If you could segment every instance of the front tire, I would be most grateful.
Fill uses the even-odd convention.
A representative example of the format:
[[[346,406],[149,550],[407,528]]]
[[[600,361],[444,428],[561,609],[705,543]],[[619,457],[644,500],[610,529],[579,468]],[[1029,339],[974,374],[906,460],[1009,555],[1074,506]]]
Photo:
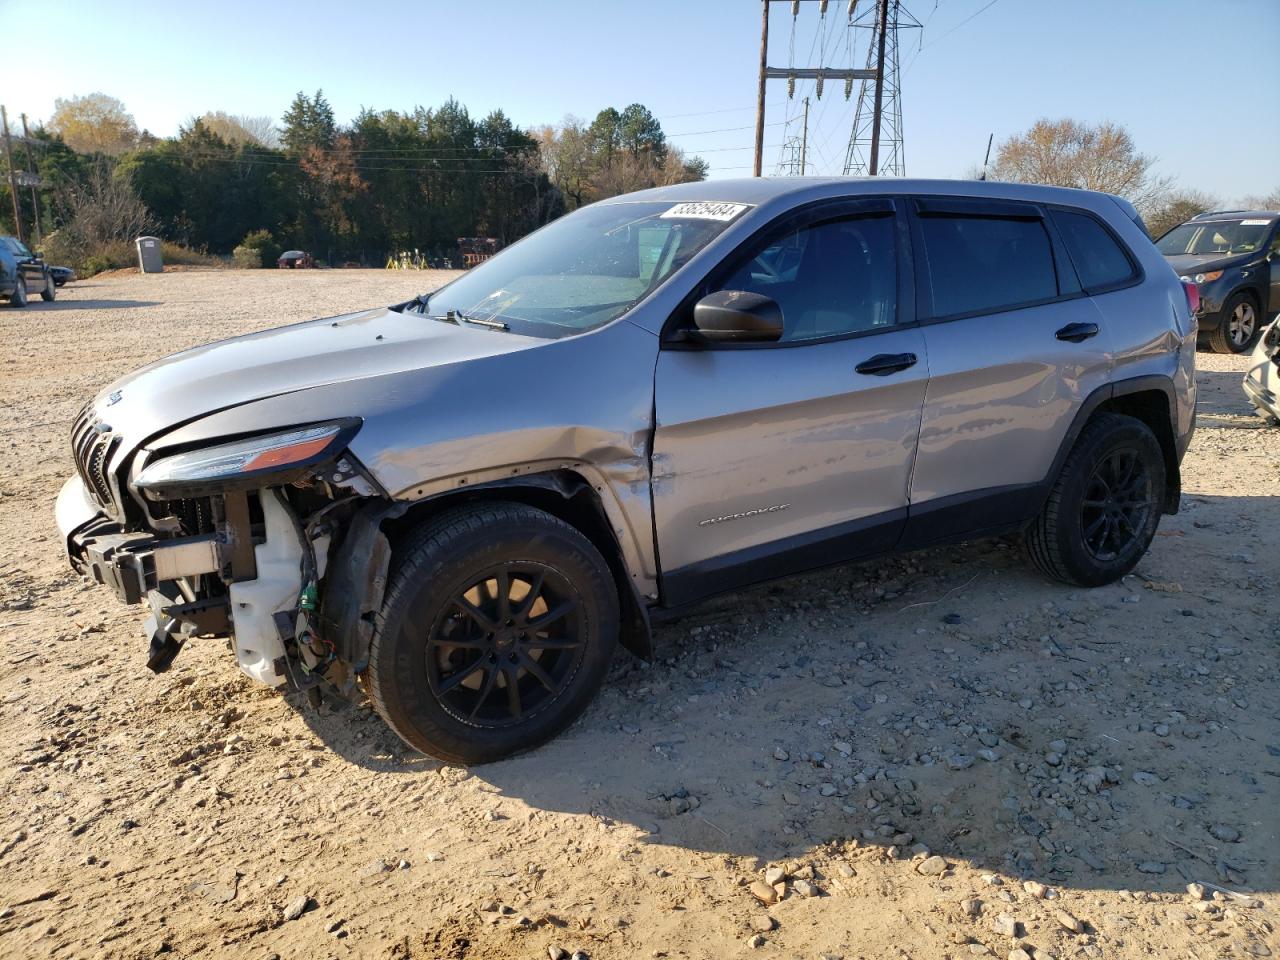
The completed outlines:
[[[56,291],[55,284],[51,275],[45,273],[45,286],[41,293],[42,299],[47,302],[51,302],[55,300],[56,296]]]
[[[16,279],[16,285],[14,291],[11,295],[9,302],[10,306],[18,308],[26,307],[28,300],[28,295],[25,281],[21,276]]]
[[[1165,463],[1159,442],[1147,424],[1132,417],[1105,412],[1093,418],[1082,431],[1065,462],[1041,512],[1026,533],[1025,540],[1031,560],[1046,577],[1090,588],[1114,582],[1133,570],[1152,542],[1165,499],[1166,485]]]
[[[1252,348],[1261,330],[1260,317],[1257,306],[1248,294],[1242,292],[1231,295],[1222,309],[1220,325],[1209,336],[1209,343],[1214,352],[1226,354],[1237,354],[1245,352]]]
[[[382,611],[378,616],[371,645],[368,681],[374,706],[393,731],[415,749],[446,762],[468,764],[492,762],[539,745],[567,728],[585,709],[604,681],[617,643],[619,616],[617,591],[608,564],[586,536],[549,513],[523,504],[502,502],[479,504],[452,510],[428,522],[398,550]]]

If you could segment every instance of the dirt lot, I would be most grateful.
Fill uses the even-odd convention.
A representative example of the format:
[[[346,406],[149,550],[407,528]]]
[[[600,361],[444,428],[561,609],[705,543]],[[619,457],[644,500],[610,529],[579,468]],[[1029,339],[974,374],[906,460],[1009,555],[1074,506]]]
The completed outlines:
[[[1023,567],[1009,543],[982,543],[836,569],[721,599],[659,632],[660,661],[648,666],[623,655],[605,692],[569,734],[532,755],[471,771],[440,766],[406,750],[366,708],[309,709],[248,682],[219,641],[193,642],[163,677],[145,671],[139,612],[84,584],[65,567],[51,513],[56,491],[71,467],[64,435],[79,405],[106,382],[142,362],[200,341],[409,296],[440,276],[356,271],[300,273],[226,271],[82,281],[52,303],[0,312],[4,352],[0,430],[7,466],[0,480],[0,616],[7,669],[0,682],[0,954],[7,956],[175,956],[456,958],[651,957],[919,958],[1238,957],[1280,956],[1280,433],[1249,414],[1238,385],[1244,361],[1202,355],[1200,426],[1185,464],[1184,512],[1164,519],[1151,553],[1123,584],[1087,592],[1048,584]]]

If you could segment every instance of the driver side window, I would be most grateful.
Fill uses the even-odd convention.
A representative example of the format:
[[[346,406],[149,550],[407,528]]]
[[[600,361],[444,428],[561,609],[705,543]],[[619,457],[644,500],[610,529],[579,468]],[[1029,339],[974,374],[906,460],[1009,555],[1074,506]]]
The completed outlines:
[[[747,291],[769,297],[780,306],[785,326],[781,341],[798,341],[865,332],[894,325],[897,314],[897,251],[893,216],[882,215],[838,219],[805,226],[779,236],[769,237],[751,249],[717,290]]]

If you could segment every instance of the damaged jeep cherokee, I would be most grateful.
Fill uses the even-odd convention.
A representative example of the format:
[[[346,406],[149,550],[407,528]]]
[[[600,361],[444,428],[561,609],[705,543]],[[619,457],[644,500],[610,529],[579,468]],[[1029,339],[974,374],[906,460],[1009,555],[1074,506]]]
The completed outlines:
[[[392,729],[417,750],[454,762],[489,762],[547,740],[579,717],[603,680],[618,643],[647,656],[652,622],[717,593],[850,560],[982,536],[1021,532],[1031,561],[1051,578],[1090,587],[1129,573],[1150,544],[1161,514],[1178,509],[1179,465],[1193,430],[1195,324],[1191,296],[1153,247],[1131,206],[1113,196],[1063,189],[966,181],[758,179],[664,187],[594,204],[554,222],[437,291],[402,304],[286,326],[190,350],[149,365],[104,389],[75,420],[71,440],[77,473],[62,489],[55,512],[73,565],[131,603],[147,604],[148,666],[161,672],[193,638],[226,638],[242,671],[270,686],[370,700]]]

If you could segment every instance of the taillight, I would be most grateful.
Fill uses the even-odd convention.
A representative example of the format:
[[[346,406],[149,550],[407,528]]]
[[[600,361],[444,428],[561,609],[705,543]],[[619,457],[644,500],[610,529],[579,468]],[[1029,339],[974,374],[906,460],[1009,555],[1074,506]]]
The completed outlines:
[[[1198,287],[1195,283],[1183,279],[1181,283],[1183,287],[1190,313],[1193,317],[1198,313],[1200,306],[1200,295]]]

